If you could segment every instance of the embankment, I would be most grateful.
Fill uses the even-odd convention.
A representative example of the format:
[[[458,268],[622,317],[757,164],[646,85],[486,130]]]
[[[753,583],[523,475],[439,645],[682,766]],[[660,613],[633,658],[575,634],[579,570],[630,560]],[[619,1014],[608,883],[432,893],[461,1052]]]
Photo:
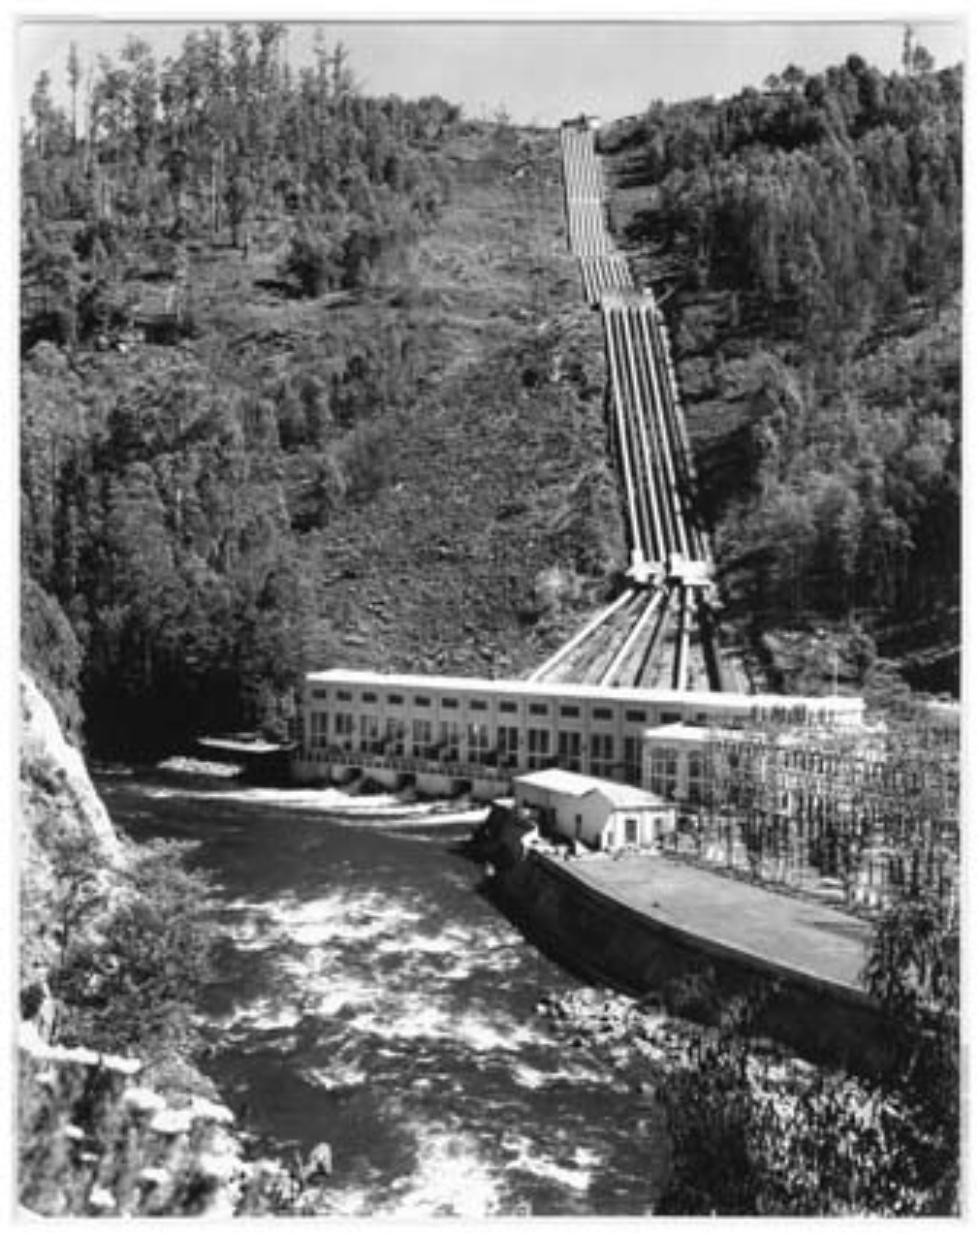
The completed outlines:
[[[680,931],[599,891],[576,876],[575,865],[532,851],[519,861],[500,864],[486,886],[488,895],[543,951],[582,976],[664,1004],[671,1012],[715,1025],[736,1000],[748,1016],[748,1032],[773,1038],[809,1059],[874,1074],[886,1064],[893,1036],[879,1008],[862,992],[799,975],[776,972],[762,960],[733,954],[711,942]]]

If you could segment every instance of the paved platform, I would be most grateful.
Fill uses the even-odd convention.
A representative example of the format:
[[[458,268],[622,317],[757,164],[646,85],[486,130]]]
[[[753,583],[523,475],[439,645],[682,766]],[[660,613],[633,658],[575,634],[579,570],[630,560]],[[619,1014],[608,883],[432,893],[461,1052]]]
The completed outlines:
[[[712,951],[755,964],[767,970],[857,992],[864,992],[860,976],[874,931],[870,924],[840,911],[705,870],[659,855],[629,855],[618,858],[602,856],[561,865],[594,889]]]

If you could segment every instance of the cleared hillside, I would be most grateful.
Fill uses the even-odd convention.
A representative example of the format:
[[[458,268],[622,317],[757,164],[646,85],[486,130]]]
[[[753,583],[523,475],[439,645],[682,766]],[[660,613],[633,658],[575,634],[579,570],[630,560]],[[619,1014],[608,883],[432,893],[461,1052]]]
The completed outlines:
[[[606,596],[625,560],[619,492],[606,447],[605,373],[600,325],[584,304],[565,240],[556,134],[469,123],[458,127],[438,145],[445,196],[438,217],[391,267],[381,266],[360,287],[303,296],[285,272],[296,223],[275,211],[254,219],[248,252],[203,238],[185,245],[192,328],[163,342],[126,330],[64,350],[45,340],[31,346],[24,362],[26,566],[70,618],[79,650],[40,592],[32,593],[26,642],[55,686],[81,670],[88,734],[104,748],[217,726],[286,723],[297,675],[333,664],[502,675],[529,672]],[[58,630],[69,642],[54,658],[42,630]],[[132,269],[153,269],[146,255]]]

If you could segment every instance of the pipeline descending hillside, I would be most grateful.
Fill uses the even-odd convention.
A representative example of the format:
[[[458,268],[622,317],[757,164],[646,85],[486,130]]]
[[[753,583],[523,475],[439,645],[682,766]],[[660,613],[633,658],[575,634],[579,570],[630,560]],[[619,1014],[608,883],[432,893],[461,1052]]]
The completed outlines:
[[[650,289],[635,289],[625,256],[617,250],[606,228],[606,191],[590,125],[584,121],[567,121],[560,130],[569,247],[578,264],[586,301],[601,312],[609,376],[609,416],[623,487],[630,552],[626,590],[532,675],[532,681],[597,683],[606,686],[669,686],[675,689],[728,690],[745,687],[737,672],[719,656],[715,631],[715,595],[710,547],[696,512],[694,466],[663,316]]]

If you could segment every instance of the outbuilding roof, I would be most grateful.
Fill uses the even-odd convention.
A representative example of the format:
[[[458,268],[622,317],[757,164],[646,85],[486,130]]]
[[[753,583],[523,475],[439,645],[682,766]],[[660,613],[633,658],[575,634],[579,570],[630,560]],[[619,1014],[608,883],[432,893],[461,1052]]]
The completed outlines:
[[[601,779],[594,784],[593,792],[600,794],[616,809],[634,809],[664,806],[665,801],[662,797],[635,786]]]
[[[596,788],[599,783],[597,779],[558,768],[548,768],[515,777],[513,781],[514,787],[526,786],[548,790],[576,797],[582,797]]]
[[[514,778],[515,789],[525,785],[579,798],[595,793],[601,795],[615,809],[623,809],[662,806],[664,799],[636,786],[580,774],[557,768],[550,768],[522,775]]]

